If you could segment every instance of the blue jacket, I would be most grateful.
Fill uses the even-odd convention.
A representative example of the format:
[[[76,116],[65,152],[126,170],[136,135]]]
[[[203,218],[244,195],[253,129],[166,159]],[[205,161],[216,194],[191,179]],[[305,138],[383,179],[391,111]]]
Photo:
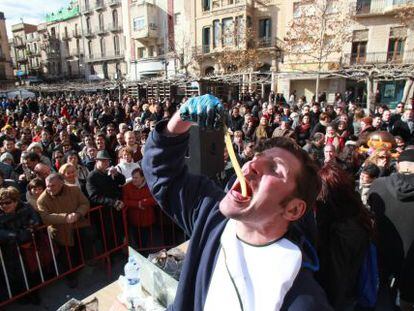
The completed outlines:
[[[203,310],[215,265],[220,249],[220,238],[228,220],[219,212],[219,203],[226,193],[207,177],[190,174],[184,160],[189,140],[189,133],[178,136],[168,137],[161,134],[167,122],[162,120],[150,134],[146,144],[142,165],[147,182],[154,196],[162,208],[184,231],[191,238],[182,270],[175,300],[168,310]],[[312,269],[317,261],[313,251],[309,255],[303,252],[304,261],[301,270],[284,300],[282,310],[301,311],[322,310],[332,310],[327,301],[324,292],[314,279]],[[308,258],[314,258],[313,262]]]

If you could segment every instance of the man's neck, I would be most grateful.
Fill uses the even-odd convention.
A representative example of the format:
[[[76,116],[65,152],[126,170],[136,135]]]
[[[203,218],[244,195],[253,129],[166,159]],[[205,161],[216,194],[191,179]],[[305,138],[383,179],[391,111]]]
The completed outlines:
[[[236,221],[236,233],[239,239],[249,244],[258,246],[267,244],[270,242],[275,241],[283,237],[286,233],[288,228],[287,224],[279,225],[274,224],[263,226],[259,228],[255,226],[251,226],[247,224],[240,221]]]

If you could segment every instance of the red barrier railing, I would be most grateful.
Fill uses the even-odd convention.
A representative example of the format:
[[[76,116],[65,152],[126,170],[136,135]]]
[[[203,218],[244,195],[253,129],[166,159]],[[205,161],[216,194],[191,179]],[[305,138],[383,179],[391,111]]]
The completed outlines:
[[[87,217],[91,222],[90,226],[79,228],[77,224],[73,229],[74,247],[68,246],[68,237],[65,233],[65,245],[58,245],[53,239],[48,225],[39,226],[32,232],[32,240],[21,245],[16,243],[0,245],[0,308],[30,293],[48,285],[83,268],[90,261],[106,260],[108,276],[112,275],[112,269],[110,255],[128,246],[128,237],[126,217],[126,209],[114,215],[113,208],[98,206],[90,209]],[[86,227],[90,232],[90,238],[95,238],[95,242],[84,246],[83,235]],[[104,225],[108,220],[102,216],[110,215],[112,234],[108,235],[108,230]],[[116,231],[115,224],[115,218],[121,218],[117,221],[123,226]],[[85,257],[85,250],[89,250],[92,245],[92,256]],[[121,240],[120,233],[125,237]],[[68,225],[64,230],[70,230]],[[103,247],[98,247],[101,242]]]
[[[112,274],[111,254],[127,247],[130,236],[136,245],[131,245],[137,250],[145,254],[176,246],[186,240],[183,232],[175,223],[158,208],[155,209],[156,217],[155,223],[148,227],[134,227],[128,224],[127,217],[127,208],[120,212],[108,207],[98,206],[90,209],[87,217],[91,223],[90,227],[94,241],[85,246],[86,239],[84,234],[85,228],[80,228],[76,225],[74,229],[74,247],[68,246],[67,234],[65,237],[65,247],[54,242],[48,225],[43,225],[36,228],[32,235],[32,241],[23,245],[0,245],[0,308],[30,293],[46,286],[81,269],[90,261],[104,260],[107,269],[108,279]],[[92,245],[92,254],[84,254],[86,250],[89,253]],[[2,294],[1,288],[5,289]],[[7,249],[7,253],[3,252]]]
[[[143,254],[153,253],[163,249],[168,249],[176,246],[184,242],[188,239],[183,232],[169,217],[164,214],[160,208],[156,208],[155,211],[156,219],[155,223],[150,226],[133,226],[129,223],[138,223],[127,218],[128,228],[128,235],[131,248],[132,247]]]

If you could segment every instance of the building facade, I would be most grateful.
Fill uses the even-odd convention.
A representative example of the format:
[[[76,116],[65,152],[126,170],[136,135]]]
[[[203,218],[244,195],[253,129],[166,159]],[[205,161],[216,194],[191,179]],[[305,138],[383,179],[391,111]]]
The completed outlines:
[[[384,68],[396,67],[396,68],[414,64],[414,34],[413,29],[402,24],[402,21],[397,18],[394,11],[409,2],[407,1],[367,0],[359,0],[355,2],[355,8],[352,12],[352,17],[355,22],[351,41],[345,48],[345,52],[343,56],[343,65],[347,68],[359,67],[374,68],[385,70]],[[383,81],[373,80],[372,92],[378,91],[377,98],[380,102],[394,107],[398,102],[402,100],[406,101],[413,96],[412,80],[391,80],[389,81]],[[352,90],[355,95],[359,97],[367,96],[364,92],[366,89],[366,83],[358,83],[351,80],[346,81],[346,88]]]
[[[8,81],[13,81],[14,78],[13,73],[12,64],[12,60],[10,54],[9,43],[5,23],[5,17],[3,12],[0,12],[0,85],[6,85]]]
[[[166,78],[172,78],[175,74],[173,51],[174,41],[174,10],[175,6],[183,2],[182,0],[175,1],[171,0],[123,0],[123,6],[129,17],[124,23],[127,35],[126,46],[127,53],[126,58],[128,69],[128,80],[133,81],[147,80],[161,77]]]
[[[127,70],[125,60],[125,51],[126,47],[123,29],[124,12],[121,0],[79,0],[79,4],[81,16],[82,47],[85,57],[85,76],[88,80],[101,79],[117,79],[126,76]]]

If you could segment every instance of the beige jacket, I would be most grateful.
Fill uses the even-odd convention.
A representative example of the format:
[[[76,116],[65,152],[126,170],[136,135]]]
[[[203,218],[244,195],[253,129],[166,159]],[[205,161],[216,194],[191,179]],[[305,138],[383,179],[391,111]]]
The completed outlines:
[[[50,225],[49,229],[54,239],[61,245],[74,246],[74,228],[84,227],[90,225],[89,219],[85,218],[90,208],[89,202],[87,198],[78,187],[63,185],[63,188],[60,194],[53,196],[46,191],[41,194],[37,201],[38,210],[44,224]],[[75,212],[81,214],[81,217],[79,221],[73,224],[69,224],[65,221],[67,215]]]

